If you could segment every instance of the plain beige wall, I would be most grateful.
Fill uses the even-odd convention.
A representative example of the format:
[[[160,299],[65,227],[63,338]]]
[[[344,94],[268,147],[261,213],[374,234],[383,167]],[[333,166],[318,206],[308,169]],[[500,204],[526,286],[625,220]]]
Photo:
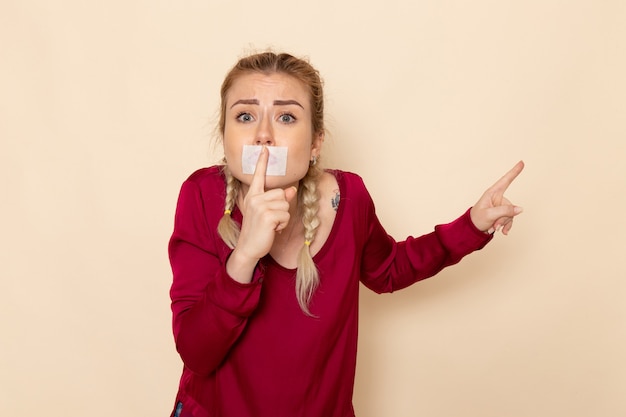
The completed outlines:
[[[209,146],[220,82],[230,65],[249,49],[275,48],[310,57],[326,79],[328,120],[332,133],[324,149],[327,165],[360,172],[368,185],[383,223],[396,238],[425,233],[462,213],[486,188],[520,158],[528,167],[508,192],[511,199],[526,208],[509,237],[498,236],[492,244],[436,277],[394,295],[377,296],[363,289],[355,405],[358,416],[575,417],[626,416],[626,228],[625,223],[626,157],[626,5],[622,0],[442,1],[321,1],[307,3],[175,0],[86,2],[82,1],[0,0],[0,210],[0,408],[6,416],[165,416],[171,409],[181,366],[171,338],[168,290],[171,278],[166,251],[179,184],[196,168],[214,163],[220,155]]]

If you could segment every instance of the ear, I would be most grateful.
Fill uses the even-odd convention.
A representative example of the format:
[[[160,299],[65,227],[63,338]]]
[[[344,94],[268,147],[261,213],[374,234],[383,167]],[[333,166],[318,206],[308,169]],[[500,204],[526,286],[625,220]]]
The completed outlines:
[[[311,146],[311,157],[319,157],[324,140],[325,136],[325,134],[322,130],[322,132],[316,133],[313,138]]]

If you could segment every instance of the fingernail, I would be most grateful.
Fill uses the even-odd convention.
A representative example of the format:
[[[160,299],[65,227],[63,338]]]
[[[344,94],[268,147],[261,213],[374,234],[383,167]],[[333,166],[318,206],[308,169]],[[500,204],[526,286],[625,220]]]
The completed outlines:
[[[514,209],[514,213],[517,214],[521,213],[523,212],[523,208],[518,206],[517,205]]]
[[[487,231],[488,234],[492,234],[496,231],[495,230],[493,227],[491,228]]]

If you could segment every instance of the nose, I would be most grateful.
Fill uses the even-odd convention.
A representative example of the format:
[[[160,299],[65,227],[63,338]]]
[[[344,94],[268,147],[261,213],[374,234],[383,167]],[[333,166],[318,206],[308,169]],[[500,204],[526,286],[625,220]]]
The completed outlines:
[[[264,116],[258,124],[255,136],[255,145],[265,145],[272,146],[274,143],[274,139],[273,130],[270,119]]]

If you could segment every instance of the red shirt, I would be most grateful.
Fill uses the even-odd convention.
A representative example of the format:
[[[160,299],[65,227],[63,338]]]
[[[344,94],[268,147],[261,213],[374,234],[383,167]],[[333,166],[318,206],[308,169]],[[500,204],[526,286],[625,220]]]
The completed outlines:
[[[224,267],[231,252],[218,235],[217,224],[223,213],[225,184],[219,166],[198,170],[183,184],[177,206],[174,231],[168,248],[174,277],[171,292],[174,335],[177,349],[184,364],[177,401],[183,404],[181,416],[208,417],[354,417],[352,398],[356,363],[359,281],[377,293],[396,291],[435,274],[446,266],[456,263],[464,256],[484,246],[492,237],[474,228],[468,212],[452,223],[438,226],[430,234],[397,242],[387,234],[379,222],[371,198],[359,176],[341,171],[331,171],[339,184],[341,199],[331,232],[326,242],[314,259],[320,273],[320,284],[310,304],[311,311],[316,317],[306,316],[301,310],[295,297],[295,271],[280,266],[269,255],[259,261],[251,284],[242,284],[229,277]],[[235,209],[231,216],[241,223],[241,212]]]

